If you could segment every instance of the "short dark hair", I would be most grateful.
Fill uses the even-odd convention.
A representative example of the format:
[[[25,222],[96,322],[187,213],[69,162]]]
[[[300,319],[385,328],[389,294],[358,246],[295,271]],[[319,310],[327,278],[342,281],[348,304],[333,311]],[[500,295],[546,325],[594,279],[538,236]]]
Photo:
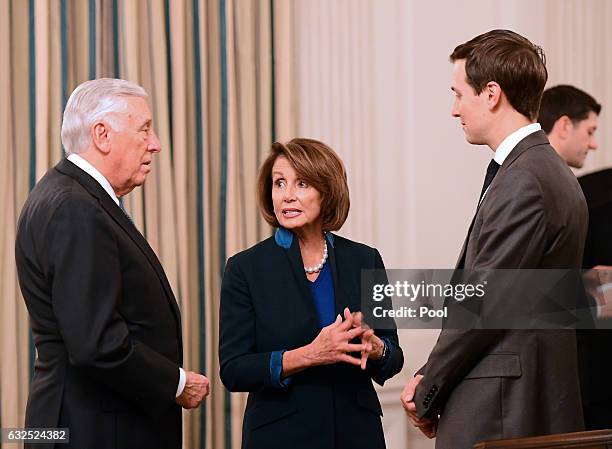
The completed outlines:
[[[601,111],[601,106],[592,96],[581,90],[571,85],[558,85],[544,91],[539,112],[538,120],[546,134],[550,133],[556,121],[563,116],[567,116],[575,125],[579,122],[588,118],[589,113],[592,112],[599,115]]]
[[[335,231],[341,228],[348,216],[350,205],[349,192],[345,167],[339,156],[327,145],[317,140],[305,138],[295,138],[286,143],[277,142],[273,143],[269,154],[260,169],[257,184],[257,198],[259,207],[263,217],[271,226],[276,227],[280,226],[275,214],[272,199],[272,169],[276,160],[280,155],[286,157],[300,177],[319,191],[321,198],[321,208],[322,226],[324,231]]]
[[[507,30],[492,30],[456,47],[450,56],[451,62],[465,59],[466,82],[474,89],[476,94],[480,94],[489,82],[493,81],[499,84],[513,108],[531,120],[536,120],[542,95],[548,76],[545,64],[545,55],[542,48],[532,43],[524,37],[514,32]]]

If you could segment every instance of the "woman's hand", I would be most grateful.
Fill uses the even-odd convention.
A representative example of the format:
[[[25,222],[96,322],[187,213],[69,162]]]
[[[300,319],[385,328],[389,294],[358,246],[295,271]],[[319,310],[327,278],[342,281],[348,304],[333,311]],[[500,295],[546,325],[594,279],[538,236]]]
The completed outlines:
[[[381,360],[384,350],[384,342],[374,334],[374,330],[369,328],[363,321],[363,314],[360,312],[355,312],[351,314],[348,308],[345,307],[344,314],[347,318],[347,314],[351,315],[353,320],[353,326],[362,328],[365,330],[361,337],[361,341],[365,348],[361,352],[360,366],[362,370],[366,370],[367,359],[377,360]]]
[[[359,337],[367,330],[354,325],[354,319],[347,307],[344,312],[345,320],[339,315],[334,323],[323,328],[319,334],[309,346],[309,355],[313,366],[331,364],[340,362],[344,362],[359,366],[361,362],[358,358],[351,356],[350,353],[355,352],[363,352],[366,348],[366,344],[362,342],[361,344],[350,343],[354,338]]]
[[[362,366],[362,359],[351,356],[350,353],[368,351],[368,343],[349,343],[355,338],[360,337],[368,330],[354,324],[354,319],[347,307],[344,314],[346,319],[343,321],[340,314],[333,323],[323,328],[315,339],[309,344],[296,349],[283,352],[283,377],[290,376],[309,367],[332,364],[342,362],[358,366]]]

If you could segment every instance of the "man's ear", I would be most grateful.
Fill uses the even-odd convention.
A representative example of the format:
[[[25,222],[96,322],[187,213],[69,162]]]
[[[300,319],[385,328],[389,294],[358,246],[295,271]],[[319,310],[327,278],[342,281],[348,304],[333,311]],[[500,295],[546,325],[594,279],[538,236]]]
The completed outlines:
[[[92,139],[94,146],[100,151],[105,154],[109,153],[111,148],[110,141],[110,135],[109,133],[110,129],[107,123],[103,122],[95,122],[91,129]]]
[[[570,132],[573,127],[573,123],[567,115],[562,115],[554,124],[552,130],[558,137],[558,138],[563,140],[567,139]]]
[[[488,106],[491,111],[497,107],[500,102],[502,94],[502,90],[500,85],[497,82],[491,81],[488,82],[483,91],[485,95]]]

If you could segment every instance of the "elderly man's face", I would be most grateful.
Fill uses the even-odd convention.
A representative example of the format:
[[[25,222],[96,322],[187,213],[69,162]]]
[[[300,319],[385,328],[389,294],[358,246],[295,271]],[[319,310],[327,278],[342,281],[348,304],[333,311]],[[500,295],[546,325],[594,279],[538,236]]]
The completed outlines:
[[[127,111],[116,114],[117,129],[111,128],[110,140],[111,144],[111,156],[113,163],[113,170],[111,183],[118,196],[126,195],[137,186],[142,185],[151,169],[152,158],[153,154],[161,151],[160,142],[152,126],[152,114],[145,99],[137,97],[127,97]]]
[[[279,155],[272,168],[272,197],[275,215],[278,221],[282,227],[295,230],[306,227],[321,228],[321,197],[319,191],[298,177],[294,168],[286,157]]]

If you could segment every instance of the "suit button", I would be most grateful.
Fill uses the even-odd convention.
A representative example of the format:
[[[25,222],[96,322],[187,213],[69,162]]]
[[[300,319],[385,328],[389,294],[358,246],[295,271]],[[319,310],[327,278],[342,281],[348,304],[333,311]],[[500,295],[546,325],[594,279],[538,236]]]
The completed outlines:
[[[428,400],[424,400],[422,403],[424,407],[428,407],[429,406],[429,402]]]

